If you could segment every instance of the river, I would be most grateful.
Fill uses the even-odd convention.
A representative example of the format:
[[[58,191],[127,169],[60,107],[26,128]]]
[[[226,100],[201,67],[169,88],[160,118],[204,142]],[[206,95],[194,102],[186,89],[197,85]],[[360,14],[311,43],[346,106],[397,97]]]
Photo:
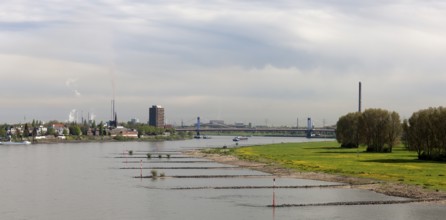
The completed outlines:
[[[319,206],[315,204],[363,201],[405,201],[405,198],[392,197],[364,190],[311,186],[331,186],[339,183],[281,178],[275,180],[276,189],[270,188],[274,177],[266,173],[220,164],[197,158],[191,158],[181,154],[181,151],[206,147],[235,147],[232,137],[216,137],[211,139],[155,142],[72,143],[60,144],[44,144],[21,146],[0,146],[0,219],[59,219],[222,219],[414,219],[442,219],[446,214],[446,206],[429,203],[413,203],[378,205],[331,205]],[[247,141],[239,143],[243,145],[309,141],[304,138],[252,137]],[[141,175],[141,164],[143,176],[150,176],[153,169],[160,173],[164,173],[167,178],[134,178]],[[277,208],[268,207],[272,204],[299,204],[305,206]],[[152,155],[151,159],[144,158],[149,151]],[[127,155],[129,150],[133,150],[133,155]],[[280,188],[286,186],[294,188]]]

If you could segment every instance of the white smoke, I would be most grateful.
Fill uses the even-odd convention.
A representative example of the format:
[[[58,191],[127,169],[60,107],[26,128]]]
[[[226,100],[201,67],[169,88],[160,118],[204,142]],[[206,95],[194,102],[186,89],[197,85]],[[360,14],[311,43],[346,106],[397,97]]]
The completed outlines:
[[[96,117],[97,116],[93,113],[90,114],[90,119],[88,120],[93,121],[94,121]]]
[[[81,95],[81,94],[78,90],[74,90],[75,95],[78,97],[82,96]]]
[[[81,95],[82,94],[78,91],[77,86],[77,79],[74,79],[70,78],[68,79],[67,79],[65,83],[68,88],[73,92],[76,97],[80,97]]]
[[[77,120],[77,111],[76,109],[72,109],[69,114],[68,118],[68,122],[76,122]]]

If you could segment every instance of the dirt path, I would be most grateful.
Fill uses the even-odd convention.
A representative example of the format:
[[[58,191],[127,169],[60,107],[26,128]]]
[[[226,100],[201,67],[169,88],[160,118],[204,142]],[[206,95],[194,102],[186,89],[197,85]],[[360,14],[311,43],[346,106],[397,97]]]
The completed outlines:
[[[184,153],[193,157],[206,158],[213,161],[224,164],[233,165],[259,171],[265,172],[279,177],[283,177],[305,179],[317,180],[343,183],[347,183],[346,188],[365,189],[391,196],[404,197],[406,198],[417,199],[421,201],[433,201],[442,204],[446,204],[446,192],[439,192],[428,190],[418,186],[407,185],[398,183],[393,183],[368,179],[321,173],[311,172],[299,172],[291,170],[274,165],[248,161],[244,161],[232,156],[213,154],[205,154],[199,151],[190,151]]]

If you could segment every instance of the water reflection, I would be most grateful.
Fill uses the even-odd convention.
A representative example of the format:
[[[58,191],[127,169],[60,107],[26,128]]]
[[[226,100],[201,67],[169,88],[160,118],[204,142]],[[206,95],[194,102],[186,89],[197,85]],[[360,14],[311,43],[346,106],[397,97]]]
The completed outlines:
[[[275,190],[273,187],[273,193],[272,200],[273,198],[272,207],[272,214],[273,218],[271,219],[275,220],[275,211],[276,207],[275,198]]]

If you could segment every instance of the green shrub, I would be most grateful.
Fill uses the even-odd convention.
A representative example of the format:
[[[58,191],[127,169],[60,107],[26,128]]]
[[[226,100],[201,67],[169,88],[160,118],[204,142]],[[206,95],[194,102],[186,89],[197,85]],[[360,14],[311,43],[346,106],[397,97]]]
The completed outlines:
[[[152,178],[156,178],[157,176],[157,170],[151,170]]]

